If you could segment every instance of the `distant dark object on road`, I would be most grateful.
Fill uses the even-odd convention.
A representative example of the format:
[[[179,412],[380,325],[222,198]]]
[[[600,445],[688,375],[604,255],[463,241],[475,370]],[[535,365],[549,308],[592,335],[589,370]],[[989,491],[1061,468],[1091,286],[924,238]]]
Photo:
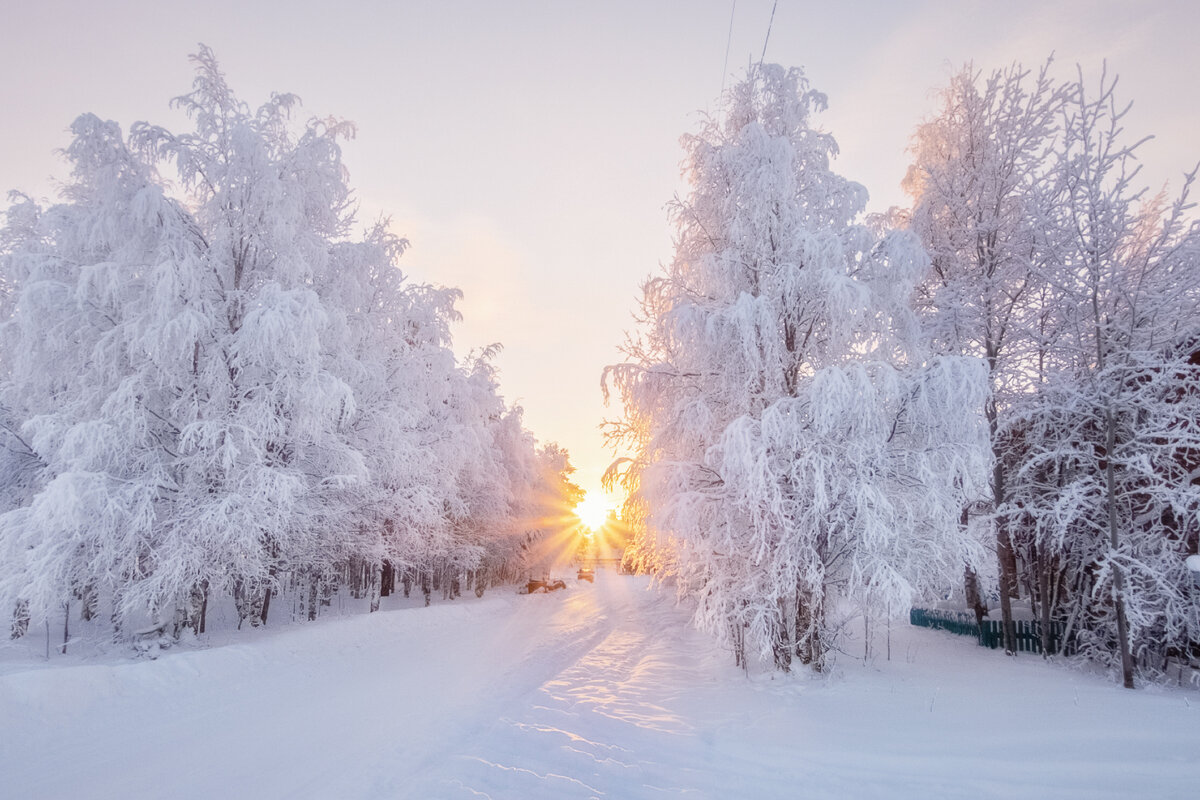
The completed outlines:
[[[548,592],[566,588],[565,582],[560,579],[545,579],[541,580],[531,579],[517,591],[520,594],[529,594],[537,592],[549,593]]]

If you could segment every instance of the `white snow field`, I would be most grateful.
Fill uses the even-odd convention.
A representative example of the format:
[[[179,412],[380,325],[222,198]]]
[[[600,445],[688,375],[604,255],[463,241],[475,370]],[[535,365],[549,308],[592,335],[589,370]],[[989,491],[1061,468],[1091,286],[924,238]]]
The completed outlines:
[[[7,654],[0,664],[0,797],[25,798],[696,798],[1192,798],[1200,796],[1200,693],[1175,689],[1123,690],[1107,679],[1022,657],[1012,661],[951,634],[902,626],[893,631],[891,661],[881,655],[868,665],[843,654],[830,677],[745,675],[703,635],[681,624],[688,614],[645,580],[600,572],[594,585],[572,583],[565,592],[525,596],[496,590],[484,598],[239,633],[218,647],[174,649],[155,661],[55,656],[48,664]]]

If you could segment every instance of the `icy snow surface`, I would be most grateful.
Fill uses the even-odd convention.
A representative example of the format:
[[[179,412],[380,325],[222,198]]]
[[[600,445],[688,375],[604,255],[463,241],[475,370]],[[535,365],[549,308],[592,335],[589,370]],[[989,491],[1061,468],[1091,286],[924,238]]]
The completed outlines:
[[[1107,798],[1200,796],[1200,695],[1183,689],[1124,690],[1103,678],[1043,664],[1036,656],[1012,660],[950,634],[902,626],[893,631],[891,661],[882,654],[867,665],[843,655],[832,677],[744,675],[703,636],[681,625],[687,613],[641,579],[600,572],[594,585],[581,582],[554,594],[519,596],[503,590],[471,600],[238,634],[229,645],[171,651],[154,662],[55,658],[48,665],[0,659],[0,796],[16,798],[564,798],[1047,797]]]

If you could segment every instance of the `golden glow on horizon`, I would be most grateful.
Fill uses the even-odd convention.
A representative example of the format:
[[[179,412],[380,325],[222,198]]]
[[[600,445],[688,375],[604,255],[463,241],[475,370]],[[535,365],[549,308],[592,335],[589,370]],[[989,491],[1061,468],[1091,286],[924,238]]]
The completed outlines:
[[[574,568],[570,565],[592,558],[618,558],[628,543],[628,532],[614,513],[619,506],[619,502],[602,492],[590,492],[572,508],[568,504],[547,503],[545,516],[527,521],[530,528],[542,532],[529,555],[527,570],[530,577],[546,577]]]
[[[598,531],[604,526],[610,512],[615,508],[603,495],[593,492],[588,492],[580,503],[576,505],[574,512],[584,527],[590,531]]]

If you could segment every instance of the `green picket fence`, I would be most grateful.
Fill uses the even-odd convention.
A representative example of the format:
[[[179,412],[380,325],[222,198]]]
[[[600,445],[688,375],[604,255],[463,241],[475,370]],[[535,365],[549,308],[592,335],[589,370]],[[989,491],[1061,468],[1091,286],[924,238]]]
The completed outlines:
[[[964,613],[948,611],[934,611],[923,609],[913,608],[910,612],[910,622],[914,625],[943,630],[960,635],[966,635],[980,638],[980,629],[973,615]]]
[[[1041,623],[1037,621],[1014,621],[1017,652],[1042,653],[1041,634]],[[986,620],[983,624],[983,629],[980,633],[980,644],[995,649],[1003,647],[1004,640],[1003,625],[1001,621]],[[1074,641],[1064,642],[1063,635],[1066,626],[1060,622],[1051,622],[1049,629],[1049,644],[1052,652],[1070,655],[1074,652]]]
[[[1003,626],[1001,621],[985,620],[980,627],[973,615],[968,613],[914,608],[910,612],[910,621],[912,625],[944,630],[955,634],[975,637],[981,646],[997,649],[1004,646]],[[1037,621],[1014,621],[1017,652],[1041,653],[1041,623]],[[1065,626],[1059,622],[1051,622],[1049,635],[1052,652],[1070,654],[1074,651],[1073,642],[1067,641],[1064,646],[1063,635]]]

